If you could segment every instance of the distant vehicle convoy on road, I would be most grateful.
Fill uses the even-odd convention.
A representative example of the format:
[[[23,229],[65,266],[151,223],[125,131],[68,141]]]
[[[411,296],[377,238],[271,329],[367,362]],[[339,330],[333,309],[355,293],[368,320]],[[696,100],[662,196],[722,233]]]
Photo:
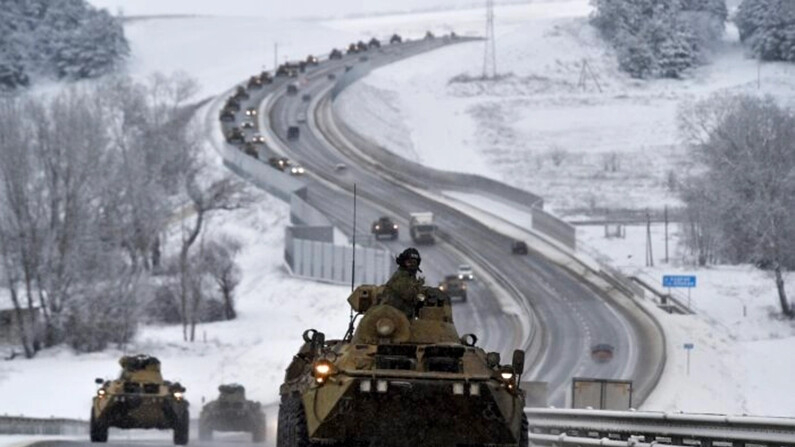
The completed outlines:
[[[458,270],[457,274],[459,279],[467,281],[471,281],[475,279],[474,278],[473,269],[471,265],[467,264],[462,264],[458,266]]]
[[[512,254],[521,255],[527,255],[529,251],[528,248],[527,244],[523,241],[521,241],[517,240],[512,243],[511,250]]]
[[[385,236],[392,240],[398,239],[399,233],[399,229],[397,224],[393,222],[391,218],[387,216],[382,216],[374,222],[371,227],[371,233],[376,237],[374,238],[379,239],[384,236]]]
[[[125,429],[173,429],[173,443],[179,445],[186,445],[189,440],[189,406],[184,394],[186,390],[180,383],[163,380],[160,367],[160,362],[157,358],[146,355],[124,356],[119,360],[122,370],[118,379],[106,381],[99,377],[94,381],[100,386],[92,400],[89,428],[91,442],[107,443],[109,427],[115,427]]]
[[[410,214],[409,225],[409,230],[412,241],[417,244],[435,244],[435,239],[436,225],[435,225],[432,212],[415,212]]]
[[[237,384],[226,384],[218,387],[219,397],[215,400],[209,402],[202,407],[199,419],[199,440],[204,441],[213,440],[213,431],[230,432],[251,432],[253,443],[261,443],[265,442],[266,426],[266,419],[260,403],[246,399],[244,386]]]
[[[415,308],[409,315],[390,304],[394,292],[388,285],[361,285],[347,298],[353,314],[362,315],[355,327],[353,317],[347,332],[341,340],[326,340],[324,333],[309,328],[303,335],[304,343],[286,370],[284,381],[280,388],[281,402],[279,407],[277,447],[294,447],[325,444],[344,445],[369,445],[418,446],[495,445],[528,447],[528,420],[524,413],[525,393],[519,386],[524,368],[524,351],[515,349],[511,364],[502,364],[499,352],[486,352],[476,345],[477,338],[471,334],[460,336],[453,322],[453,314],[449,298],[437,288],[423,286],[415,298]]]

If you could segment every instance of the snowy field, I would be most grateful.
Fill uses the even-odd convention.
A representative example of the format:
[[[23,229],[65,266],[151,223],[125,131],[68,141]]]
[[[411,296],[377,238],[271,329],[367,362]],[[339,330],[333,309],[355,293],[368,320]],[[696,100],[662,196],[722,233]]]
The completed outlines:
[[[513,75],[498,83],[447,83],[454,75],[480,73],[482,43],[444,49],[379,70],[345,94],[340,110],[365,124],[372,137],[408,157],[436,167],[484,174],[543,195],[555,211],[574,215],[581,209],[611,205],[676,204],[675,195],[665,188],[667,173],[686,161],[686,153],[678,148],[674,115],[678,103],[719,89],[756,90],[756,66],[729,37],[710,66],[698,70],[686,81],[635,82],[618,73],[610,53],[586,24],[586,0],[497,7],[498,70]],[[675,317],[659,312],[669,340],[669,362],[659,390],[651,396],[644,409],[795,416],[795,400],[780,398],[780,390],[789,388],[795,365],[795,329],[792,323],[769,318],[777,303],[773,281],[760,272],[744,267],[693,269],[684,265],[672,230],[671,266],[662,265],[661,228],[654,227],[656,268],[644,268],[644,228],[628,227],[626,239],[604,239],[603,227],[581,227],[579,236],[590,256],[601,257],[629,273],[641,272],[659,283],[662,273],[698,274],[698,286],[691,295],[697,317]],[[263,67],[272,67],[274,41],[278,41],[280,57],[327,53],[331,47],[376,35],[383,38],[394,32],[419,37],[428,29],[471,34],[483,30],[482,10],[428,11],[463,3],[451,1],[367,2],[367,12],[359,9],[360,2],[345,1],[331,11],[323,1],[311,14],[325,19],[316,22],[306,18],[306,0],[273,11],[261,9],[262,2],[219,2],[92,0],[97,6],[124,7],[125,15],[200,14],[204,17],[136,20],[126,26],[134,56],[127,67],[130,74],[143,80],[154,71],[186,70],[202,84],[202,97],[218,94]],[[252,399],[274,402],[285,367],[300,343],[300,333],[311,326],[332,337],[342,336],[347,324],[347,288],[290,279],[282,259],[284,228],[288,221],[288,205],[262,193],[251,210],[218,216],[219,230],[242,239],[245,248],[238,259],[244,272],[237,299],[239,318],[233,322],[200,325],[197,343],[183,343],[179,327],[143,327],[128,353],[146,352],[162,358],[165,377],[186,384],[193,414],[198,414],[202,397],[212,398],[219,383],[236,381],[246,385]],[[0,396],[0,414],[87,418],[94,377],[116,376],[120,351],[77,356],[64,347],[40,353],[35,359],[0,362]],[[795,83],[793,66],[769,64],[762,67],[762,90],[792,102]],[[576,86],[584,57],[600,81],[601,94],[591,80],[582,88]],[[695,343],[688,376],[682,343]],[[523,219],[483,201],[481,206],[495,214]],[[558,147],[564,149],[563,161],[556,166],[552,157]],[[613,159],[621,168],[611,173],[603,168]],[[410,9],[421,10],[415,14],[383,14]],[[48,396],[46,406],[29,394]],[[364,12],[381,14],[355,18]]]

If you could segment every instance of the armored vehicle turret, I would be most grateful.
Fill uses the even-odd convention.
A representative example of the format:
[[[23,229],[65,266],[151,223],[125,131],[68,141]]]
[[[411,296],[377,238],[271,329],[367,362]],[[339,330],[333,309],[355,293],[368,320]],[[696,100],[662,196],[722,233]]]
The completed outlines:
[[[244,386],[237,384],[228,384],[219,386],[219,398],[208,403],[201,409],[199,424],[199,434],[200,440],[211,440],[213,436],[213,431],[232,432],[251,432],[253,443],[261,443],[265,441],[266,423],[265,415],[260,403],[246,399]]]
[[[277,443],[277,447],[293,447],[319,444],[413,446],[499,445],[528,446],[527,420],[524,414],[525,394],[518,386],[524,365],[524,352],[516,349],[512,364],[501,365],[499,352],[488,353],[476,346],[477,337],[470,334],[460,337],[455,327],[449,298],[437,288],[423,287],[416,297],[416,307],[412,315],[384,303],[385,286],[362,285],[358,287],[347,300],[360,320],[354,331],[355,316],[342,340],[326,340],[324,334],[311,329],[304,333],[304,343],[288,367],[280,391],[281,397]]]
[[[100,387],[93,398],[90,419],[90,437],[92,442],[107,442],[109,427],[115,427],[126,429],[173,429],[173,443],[180,445],[188,444],[189,437],[189,422],[188,403],[184,397],[185,389],[181,384],[163,380],[158,359],[147,355],[123,356],[119,362],[122,368],[119,379],[106,381],[97,377],[96,382]]]

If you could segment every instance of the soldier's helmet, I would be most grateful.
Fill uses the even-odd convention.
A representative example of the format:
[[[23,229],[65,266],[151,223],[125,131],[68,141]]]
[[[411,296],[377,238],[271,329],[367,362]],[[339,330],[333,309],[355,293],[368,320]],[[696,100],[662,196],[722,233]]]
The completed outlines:
[[[406,262],[410,260],[415,260],[416,262],[417,270],[421,272],[419,266],[421,262],[421,258],[419,253],[416,248],[411,247],[406,249],[396,257],[396,262],[399,266],[403,267],[407,267]]]

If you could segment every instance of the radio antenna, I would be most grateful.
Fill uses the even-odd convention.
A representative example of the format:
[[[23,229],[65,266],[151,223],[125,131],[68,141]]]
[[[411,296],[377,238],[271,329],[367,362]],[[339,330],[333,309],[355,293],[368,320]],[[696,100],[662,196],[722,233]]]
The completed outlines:
[[[351,294],[354,290],[355,272],[356,238],[356,204],[357,200],[356,184],[354,183],[353,219],[352,254],[351,281]],[[354,324],[358,314],[355,314],[352,306],[350,313],[349,327],[343,339],[347,341],[351,339],[354,329]]]
[[[352,252],[353,250],[352,257],[351,280],[351,292],[355,291],[354,290],[355,270],[356,246],[356,222],[357,200],[357,192],[356,185],[354,182],[353,195],[353,223]]]

